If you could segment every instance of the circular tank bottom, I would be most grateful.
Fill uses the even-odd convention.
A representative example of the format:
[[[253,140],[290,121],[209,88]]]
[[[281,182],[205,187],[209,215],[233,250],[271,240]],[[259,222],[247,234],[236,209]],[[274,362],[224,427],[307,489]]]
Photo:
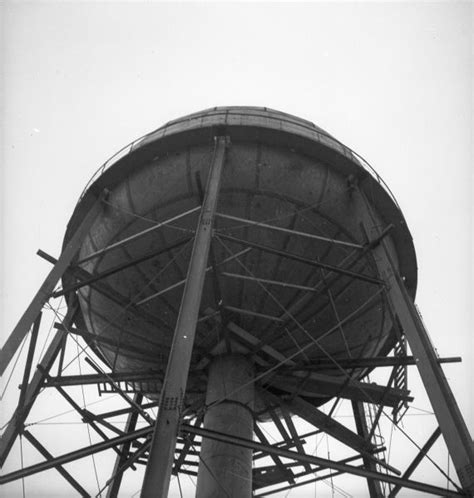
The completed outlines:
[[[333,359],[362,358],[386,353],[394,341],[390,314],[379,285],[369,280],[378,276],[371,255],[352,245],[365,242],[358,220],[354,215],[347,178],[324,162],[289,149],[261,143],[233,141],[227,153],[222,177],[209,270],[206,275],[185,404],[195,407],[204,401],[208,376],[207,369],[213,357],[226,352],[229,342],[233,352],[253,356],[256,376],[285,357],[292,356],[291,362],[261,380],[259,385],[281,394],[296,392],[317,405],[336,393],[322,392],[308,374],[308,368],[326,361],[329,354]],[[92,274],[100,274],[125,264],[130,266],[103,279],[100,285],[82,288],[78,293],[85,327],[105,342],[98,343],[100,352],[115,371],[153,374],[154,380],[135,383],[135,387],[151,398],[158,398],[170,347],[192,246],[191,238],[198,221],[198,210],[214,147],[206,144],[185,147],[149,160],[111,187],[106,210],[96,221],[81,248],[79,259],[87,258],[91,253],[169,219],[174,220],[119,248],[84,263],[82,267]],[[338,378],[346,374],[330,364],[316,373]],[[342,267],[363,277],[357,278],[331,270],[331,266]],[[275,230],[244,221],[251,220],[282,228]],[[265,408],[257,399],[255,410],[264,412]],[[351,371],[354,377],[363,376],[364,370]],[[324,237],[330,241],[301,235],[301,233]],[[330,238],[346,244],[331,243]],[[298,353],[310,343],[314,344]]]

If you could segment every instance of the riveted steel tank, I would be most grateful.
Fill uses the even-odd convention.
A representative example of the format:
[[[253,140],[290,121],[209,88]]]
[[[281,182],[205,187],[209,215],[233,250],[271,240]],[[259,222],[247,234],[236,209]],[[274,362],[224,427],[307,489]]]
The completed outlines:
[[[383,293],[375,294],[378,284],[370,280],[379,278],[370,251],[364,250],[373,234],[365,234],[351,207],[351,191],[357,183],[369,199],[381,227],[394,225],[387,238],[395,261],[412,297],[416,289],[416,261],[412,240],[398,205],[377,174],[357,155],[319,127],[302,119],[264,107],[216,107],[172,121],[124,149],[98,172],[84,192],[68,225],[65,244],[101,190],[109,190],[104,213],[97,219],[80,250],[77,260],[81,268],[93,276],[129,265],[94,284],[79,289],[80,313],[76,323],[79,328],[85,328],[97,338],[88,342],[116,372],[154,373],[154,382],[136,384],[148,397],[158,397],[173,335],[200,205],[214,146],[214,136],[225,135],[229,140],[219,197],[212,252],[204,288],[186,400],[190,404],[204,398],[207,379],[206,366],[213,355],[218,355],[228,328],[235,352],[254,355],[256,373],[275,363],[275,354],[292,357],[291,366],[315,363],[329,355],[335,359],[368,357],[387,354],[396,341],[390,310]],[[291,392],[302,378],[290,368],[267,379],[269,388],[281,393]],[[150,228],[146,234],[101,255],[90,257],[93,253]],[[313,387],[299,393],[318,404],[328,398]],[[331,271],[332,265],[369,278],[363,279]],[[330,376],[343,375],[336,367],[323,371]],[[69,287],[75,280],[69,275],[64,278],[63,287]],[[318,344],[298,354],[298,350],[315,340]],[[362,377],[367,370],[350,371],[353,376]],[[347,317],[351,317],[341,326],[336,325]],[[323,265],[310,265],[309,260]]]

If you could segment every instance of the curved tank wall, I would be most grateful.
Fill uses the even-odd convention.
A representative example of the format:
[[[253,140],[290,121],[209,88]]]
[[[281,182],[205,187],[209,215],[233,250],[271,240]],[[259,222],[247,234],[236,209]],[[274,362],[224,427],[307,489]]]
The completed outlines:
[[[382,292],[341,328],[327,334],[341,318],[352,315],[377,289],[377,284],[313,267],[260,248],[265,246],[330,265],[341,266],[369,277],[379,277],[371,255],[349,245],[366,243],[360,225],[351,208],[351,181],[357,181],[370,199],[382,226],[394,224],[389,240],[393,255],[412,295],[416,287],[416,262],[411,237],[396,202],[353,153],[322,130],[304,120],[267,108],[212,108],[169,123],[136,143],[96,179],[83,195],[68,226],[66,242],[98,192],[105,188],[109,190],[106,208],[94,224],[80,250],[79,260],[104,247],[186,212],[190,213],[128,244],[82,263],[81,267],[92,274],[98,274],[147,255],[155,255],[108,277],[98,286],[84,287],[78,291],[81,311],[77,324],[105,341],[90,345],[117,371],[155,372],[162,378],[166,365],[192,245],[192,233],[197,223],[199,206],[213,151],[213,136],[229,135],[231,144],[227,152],[218,205],[218,213],[348,242],[346,246],[267,229],[229,218],[217,217],[210,264],[217,272],[209,271],[205,283],[188,388],[188,403],[204,395],[206,387],[206,366],[211,356],[219,353],[224,338],[223,327],[230,327],[235,349],[245,353],[255,347],[254,338],[284,355],[292,354],[310,341],[319,341],[319,347],[312,347],[294,358],[296,365],[317,362],[330,353],[335,359],[386,354],[394,344],[393,322]],[[272,389],[290,393],[301,380],[298,371],[277,375],[267,380]],[[160,380],[142,389],[152,398],[159,394]],[[322,396],[313,385],[301,394],[320,402]],[[260,350],[256,367],[272,363]],[[282,305],[291,311],[296,320],[288,318]],[[268,281],[288,282],[291,286],[285,287]],[[342,375],[335,369],[324,372],[330,375]],[[72,283],[70,276],[63,281],[65,288]],[[246,247],[241,240],[251,241],[251,247]],[[365,371],[356,371],[354,376],[363,376]]]

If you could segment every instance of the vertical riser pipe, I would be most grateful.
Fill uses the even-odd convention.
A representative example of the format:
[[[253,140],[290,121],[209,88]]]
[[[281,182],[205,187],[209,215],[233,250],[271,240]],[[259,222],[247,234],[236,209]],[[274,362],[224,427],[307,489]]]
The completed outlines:
[[[206,413],[204,420],[204,428],[244,438],[249,440],[253,439],[253,417],[252,413],[254,400],[253,371],[251,363],[242,355],[224,355],[214,359],[210,366],[206,399],[206,404],[210,407]],[[234,498],[250,498],[252,494],[252,450],[241,447],[204,438],[201,449],[196,498],[219,498],[228,496]],[[219,404],[211,405],[219,400]]]

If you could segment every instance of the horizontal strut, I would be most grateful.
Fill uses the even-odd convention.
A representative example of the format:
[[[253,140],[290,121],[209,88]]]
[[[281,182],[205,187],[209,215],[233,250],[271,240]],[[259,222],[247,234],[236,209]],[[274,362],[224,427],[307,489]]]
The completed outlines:
[[[253,281],[267,284],[280,286],[288,288],[292,288],[305,291],[312,292],[317,292],[317,289],[307,286],[300,285],[292,283],[262,278],[246,275],[227,272],[222,272],[221,275],[226,277],[245,280]]]
[[[280,323],[284,321],[280,318],[280,317],[268,315],[267,314],[259,313],[249,310],[235,307],[233,306],[224,306],[224,309],[239,314],[247,315],[252,316],[259,318],[267,319],[273,321],[279,322]]]
[[[264,376],[262,380],[263,384],[267,383],[273,386],[291,393],[298,389],[301,395],[308,397],[330,397],[338,395],[345,399],[349,399],[393,407],[401,400],[410,402],[414,400],[409,395],[409,390],[390,388],[373,383],[364,383],[350,377],[332,376],[312,372],[308,375],[294,376],[291,377],[277,373],[272,375]]]
[[[100,442],[60,456],[38,464],[0,476],[0,485],[44,471],[91,455],[139,438],[148,436],[153,432],[153,427],[146,427],[130,433]]]
[[[91,285],[92,288],[114,302],[137,315],[153,325],[158,325],[168,330],[172,330],[171,327],[157,316],[152,314],[141,308],[137,307],[135,303],[117,291],[105,282],[98,281]],[[69,267],[68,271],[75,277],[81,279],[86,279],[93,276],[91,273],[77,266]],[[44,259],[54,264],[56,263],[56,259],[41,250],[36,253]]]
[[[53,377],[49,377],[44,387],[68,386],[85,385],[96,384],[106,382],[132,382],[161,381],[158,372],[147,374],[132,372],[119,372],[121,373],[95,374],[73,375]]]
[[[112,339],[108,337],[94,334],[76,327],[65,327],[59,323],[55,323],[53,327],[66,333],[76,335],[81,337],[89,344],[92,342],[96,342],[101,344],[113,346],[114,348],[126,346],[127,351],[138,353],[138,354],[154,358],[150,349],[150,347],[163,347],[164,344],[152,342],[148,339],[146,342],[148,346],[139,347],[128,344],[117,343],[117,339]],[[135,335],[132,336],[138,339],[139,337]]]
[[[336,367],[333,361],[326,359],[314,360],[309,364],[287,368],[294,371],[315,371],[329,369],[341,370],[339,367],[346,368],[365,368],[388,367],[403,365],[416,365],[417,362],[414,356],[398,357],[393,357],[373,356],[375,357],[361,358],[346,358],[338,359],[337,362],[338,366]],[[455,363],[463,361],[461,357],[447,357],[443,358],[438,358],[438,363]],[[281,369],[284,370],[285,366]]]
[[[191,209],[162,222],[160,222],[146,229],[114,243],[104,248],[94,252],[88,255],[76,263],[77,266],[96,257],[105,254],[105,253],[122,246],[147,234],[159,228],[179,219],[200,209],[202,207],[199,205]]]
[[[246,240],[220,233],[216,237],[242,245],[255,248],[265,252],[315,267],[325,269],[331,272],[338,273],[353,278],[379,285],[385,285],[382,280],[338,267],[330,264],[322,263],[316,260],[297,255],[286,251],[276,249],[270,246]]]
[[[116,273],[158,256],[166,252],[168,252],[185,244],[190,241],[193,237],[187,237],[176,242],[164,248],[152,251],[146,254],[125,263],[117,266],[86,279],[82,279],[77,283],[65,289],[58,290],[52,294],[52,297],[56,298],[69,293],[69,292],[74,291],[110,276]]]
[[[216,217],[241,222],[247,225],[251,225],[260,227],[260,228],[278,231],[291,235],[304,237],[334,244],[354,248],[361,249],[365,248],[360,244],[339,240],[304,232],[298,231],[276,226],[267,224],[265,223],[233,216],[221,213],[216,213]],[[225,227],[227,229],[233,227]]]
[[[179,281],[141,300],[136,303],[137,305],[141,305],[172,290],[185,284],[187,279],[183,279]],[[249,247],[225,259],[217,264],[216,266],[219,266],[231,261],[245,254],[251,250]],[[205,270],[206,273],[213,269],[213,266],[208,266]]]

